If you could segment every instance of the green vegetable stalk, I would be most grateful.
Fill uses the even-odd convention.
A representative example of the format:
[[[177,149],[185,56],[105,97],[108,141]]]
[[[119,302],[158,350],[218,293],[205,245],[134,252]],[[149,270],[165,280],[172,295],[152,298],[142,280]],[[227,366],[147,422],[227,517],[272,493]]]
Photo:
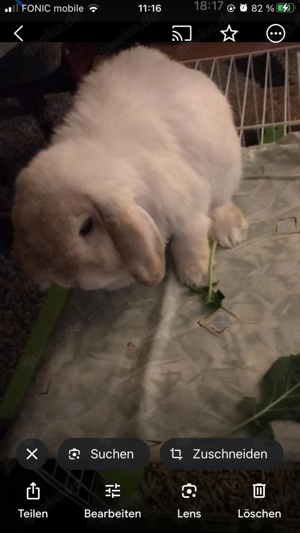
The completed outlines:
[[[208,287],[198,287],[200,288],[192,287],[188,287],[193,291],[200,293],[202,297],[202,302],[206,305],[211,305],[217,308],[221,307],[222,301],[225,297],[223,293],[219,290],[215,291],[213,287],[214,287],[213,278],[213,270],[214,258],[217,245],[217,241],[212,241],[209,260],[208,275]]]
[[[212,241],[212,243],[209,260],[208,277],[208,281],[209,283],[208,288],[208,292],[205,303],[209,304],[214,302],[213,295],[213,269],[214,259],[217,243],[216,241]]]

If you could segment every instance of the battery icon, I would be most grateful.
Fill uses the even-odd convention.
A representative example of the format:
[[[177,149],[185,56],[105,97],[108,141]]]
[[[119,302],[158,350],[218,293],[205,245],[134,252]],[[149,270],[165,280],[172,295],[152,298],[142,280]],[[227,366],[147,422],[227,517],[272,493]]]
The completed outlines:
[[[295,5],[292,3],[278,3],[276,6],[276,11],[282,13],[289,13],[294,12],[295,8]]]

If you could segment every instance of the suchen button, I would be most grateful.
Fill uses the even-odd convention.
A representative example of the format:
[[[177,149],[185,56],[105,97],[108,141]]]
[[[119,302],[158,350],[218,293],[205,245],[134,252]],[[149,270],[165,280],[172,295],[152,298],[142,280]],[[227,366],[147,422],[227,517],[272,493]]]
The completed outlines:
[[[148,462],[150,453],[149,449],[146,443],[140,439],[120,438],[115,439],[97,438],[72,438],[63,442],[59,448],[58,453],[58,460],[61,465],[72,470],[81,469],[88,470],[125,469],[123,470],[141,468]]]
[[[41,468],[45,463],[48,457],[48,453],[47,448],[43,442],[37,439],[28,438],[20,443],[17,449],[16,453],[16,457],[19,464],[23,467],[29,470],[35,470]]]

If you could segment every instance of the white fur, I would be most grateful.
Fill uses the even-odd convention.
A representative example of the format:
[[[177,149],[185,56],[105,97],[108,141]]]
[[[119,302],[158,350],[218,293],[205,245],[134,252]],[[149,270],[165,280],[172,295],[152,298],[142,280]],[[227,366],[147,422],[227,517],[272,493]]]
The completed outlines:
[[[172,250],[177,272],[183,283],[199,285],[207,268],[208,254],[208,236],[211,224],[210,213],[230,201],[241,177],[241,151],[229,104],[214,83],[202,73],[188,68],[170,59],[156,50],[138,47],[124,52],[102,64],[85,78],[71,111],[57,131],[49,148],[39,154],[28,168],[22,184],[31,187],[32,194],[39,197],[44,189],[52,189],[52,203],[64,197],[66,214],[68,211],[68,195],[74,192],[107,202],[121,201],[123,205],[133,201],[151,216],[164,243],[172,240]],[[75,284],[87,289],[101,287],[109,277],[88,265],[80,274]],[[108,254],[111,259],[111,274],[114,281],[106,285],[117,288],[133,280],[128,274],[116,280],[116,271],[121,268],[111,248]],[[54,275],[49,280],[72,286],[72,280],[63,282]],[[80,220],[89,215],[88,210],[77,215]]]

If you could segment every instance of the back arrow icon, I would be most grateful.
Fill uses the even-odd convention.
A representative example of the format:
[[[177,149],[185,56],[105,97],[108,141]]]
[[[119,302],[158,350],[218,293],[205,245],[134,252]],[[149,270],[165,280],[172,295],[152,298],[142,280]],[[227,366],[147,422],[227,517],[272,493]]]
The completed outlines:
[[[23,40],[18,34],[18,33],[23,27],[23,25],[21,25],[14,33],[14,34],[20,41],[24,41]]]

